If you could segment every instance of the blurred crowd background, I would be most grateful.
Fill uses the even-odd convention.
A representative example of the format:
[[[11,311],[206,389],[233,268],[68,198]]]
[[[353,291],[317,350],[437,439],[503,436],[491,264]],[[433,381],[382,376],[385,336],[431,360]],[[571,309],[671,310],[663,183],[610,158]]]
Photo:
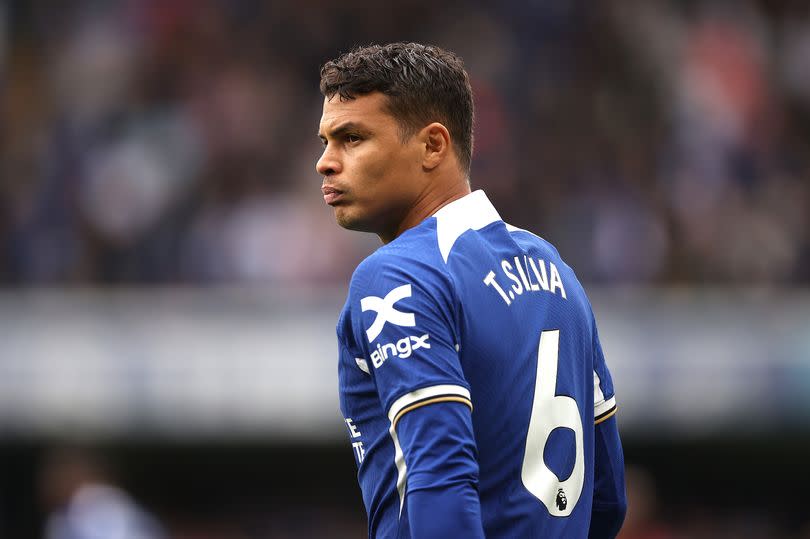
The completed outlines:
[[[320,148],[315,133],[320,113],[318,74],[321,63],[359,44],[407,39],[440,44],[464,56],[473,80],[477,109],[473,186],[486,189],[512,223],[538,231],[557,245],[585,280],[612,283],[807,283],[810,279],[808,223],[810,159],[810,21],[805,1],[742,1],[502,2],[434,3],[410,0],[375,6],[355,0],[341,5],[315,0],[297,2],[145,0],[46,2],[12,1],[7,19],[0,279],[9,284],[207,283],[245,281],[285,284],[340,284],[374,244],[335,230],[319,196],[319,179],[312,168]]]
[[[6,290],[221,285],[282,289],[340,289],[358,262],[379,244],[375,237],[339,230],[322,200],[314,164],[321,150],[316,134],[323,99],[318,92],[319,66],[358,45],[404,40],[434,43],[461,54],[471,75],[477,110],[471,185],[485,189],[507,221],[550,239],[587,285],[700,289],[709,286],[795,291],[810,284],[810,3],[797,0],[682,0],[442,2],[399,0],[391,2],[303,0],[284,2],[252,0],[13,0],[0,5],[0,86],[2,90],[0,184],[0,282]],[[173,444],[137,439],[93,444],[115,462],[119,477],[155,515],[134,517],[142,537],[229,539],[292,537],[362,537],[364,522],[349,451],[342,446],[278,443],[266,437],[238,450],[209,443]],[[788,496],[810,499],[807,483],[788,493],[781,482],[769,506],[733,507],[734,479],[689,482],[673,473],[690,451],[747,466],[774,467],[777,477],[791,474],[751,448],[769,450],[768,442],[673,442],[662,433],[656,442],[628,442],[632,507],[623,539],[810,537],[810,511],[781,503]],[[69,534],[71,495],[82,483],[115,484],[83,450],[54,456],[59,440],[6,438],[0,445],[7,482],[0,485],[0,536],[23,539],[50,531],[49,539],[120,536]],[[111,515],[148,512],[111,485],[103,498]],[[280,464],[264,468],[270,460],[321,475],[323,486],[302,470],[300,478]],[[782,446],[808,448],[808,443],[783,434]],[[748,486],[766,494],[773,486],[766,482]],[[789,462],[807,471],[806,455]]]

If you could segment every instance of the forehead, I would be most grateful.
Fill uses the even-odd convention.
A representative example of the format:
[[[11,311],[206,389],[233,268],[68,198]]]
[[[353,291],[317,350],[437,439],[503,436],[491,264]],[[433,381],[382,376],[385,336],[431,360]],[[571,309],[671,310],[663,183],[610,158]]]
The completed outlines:
[[[335,95],[331,98],[324,98],[323,105],[323,111],[320,123],[320,132],[324,133],[344,123],[351,122],[362,123],[370,127],[393,124],[394,119],[387,109],[387,103],[388,97],[379,92],[357,96],[355,99],[341,100],[339,95]]]

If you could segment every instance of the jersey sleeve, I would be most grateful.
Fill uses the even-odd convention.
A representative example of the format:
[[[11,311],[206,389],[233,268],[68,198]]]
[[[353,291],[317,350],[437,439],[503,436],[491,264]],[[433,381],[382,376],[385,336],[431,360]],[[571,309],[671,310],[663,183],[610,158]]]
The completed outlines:
[[[594,465],[594,490],[589,539],[613,539],[619,532],[627,510],[624,474],[624,457],[615,414],[617,410],[615,394],[612,378],[608,369],[594,321],[593,326],[594,367],[594,408],[595,426]]]
[[[436,266],[405,256],[373,256],[362,263],[353,277],[350,289],[350,307],[352,331],[375,384],[382,405],[394,428],[402,415],[420,407],[437,402],[460,402],[472,408],[468,384],[464,377],[458,354],[457,302],[450,277]]]
[[[607,366],[597,331],[595,321],[593,324],[593,346],[594,368],[594,416],[595,424],[598,424],[612,417],[617,412],[617,406],[613,382],[612,378]]]
[[[609,417],[595,427],[594,470],[594,487],[593,500],[589,533],[589,539],[614,539],[621,528],[627,509],[627,497],[625,489],[624,460],[621,442],[615,417]]]
[[[407,492],[405,508],[410,526],[411,537],[428,538],[464,537],[470,539],[484,539],[480,502],[478,496],[478,481],[479,471],[470,410],[461,403],[445,403],[423,407],[404,415],[399,423],[398,432],[405,460],[408,464],[407,477]]]

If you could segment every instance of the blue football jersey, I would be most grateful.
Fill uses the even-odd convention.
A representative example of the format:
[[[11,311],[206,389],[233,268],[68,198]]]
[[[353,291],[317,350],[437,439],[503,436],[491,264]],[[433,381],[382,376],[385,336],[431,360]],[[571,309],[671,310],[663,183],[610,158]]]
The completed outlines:
[[[340,404],[358,467],[358,478],[368,515],[370,537],[411,537],[406,516],[408,491],[413,480],[396,428],[404,415],[425,406],[443,403],[459,403],[471,410],[474,449],[478,467],[477,489],[483,530],[488,538],[588,538],[594,495],[595,425],[613,415],[616,407],[612,380],[603,356],[592,310],[582,286],[551,244],[536,235],[506,224],[481,190],[453,202],[373,253],[356,270],[338,323]],[[620,448],[613,458],[621,460]]]

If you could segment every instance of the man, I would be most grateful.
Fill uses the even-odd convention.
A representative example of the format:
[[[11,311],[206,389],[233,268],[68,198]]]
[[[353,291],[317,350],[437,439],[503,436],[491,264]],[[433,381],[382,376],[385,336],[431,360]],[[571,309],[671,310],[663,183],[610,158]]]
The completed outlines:
[[[323,65],[320,86],[325,97],[319,133],[325,149],[315,168],[323,178],[322,192],[341,227],[378,234],[384,245],[359,265],[352,278],[348,298],[338,323],[340,404],[359,469],[358,477],[369,518],[369,536],[385,538],[556,538],[615,537],[625,514],[623,459],[616,423],[613,385],[602,354],[591,307],[575,275],[547,241],[504,223],[482,190],[471,193],[468,179],[472,150],[473,103],[468,77],[458,56],[433,46],[398,43],[357,49]]]

